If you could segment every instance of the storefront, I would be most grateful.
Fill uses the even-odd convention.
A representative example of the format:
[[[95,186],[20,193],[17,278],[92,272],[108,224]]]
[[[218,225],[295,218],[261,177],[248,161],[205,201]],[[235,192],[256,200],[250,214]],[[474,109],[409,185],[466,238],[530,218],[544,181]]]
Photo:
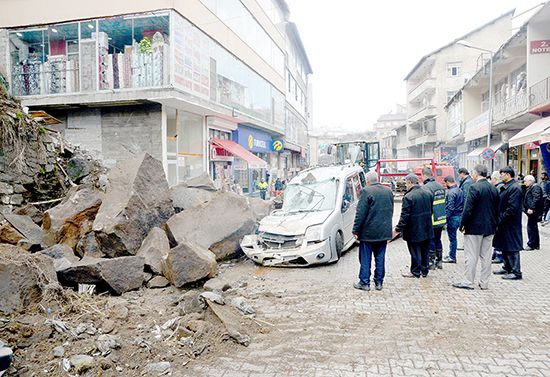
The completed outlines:
[[[209,172],[216,188],[223,191],[235,190],[234,185],[234,167],[235,157],[223,148],[212,145],[211,139],[227,140],[231,140],[233,131],[237,129],[237,123],[215,116],[208,116],[207,120],[209,147]]]
[[[234,177],[241,187],[244,194],[254,194],[257,190],[256,185],[262,178],[269,183],[270,175],[270,170],[273,159],[272,155],[280,153],[284,151],[284,145],[277,137],[264,131],[247,126],[239,124],[237,130],[233,131],[233,141],[265,162],[264,168],[253,168],[244,165],[238,166],[234,165]],[[274,144],[280,149],[275,152]],[[276,142],[280,142],[280,148]]]
[[[541,172],[546,170],[543,166],[543,159],[544,157],[542,152],[546,153],[546,151],[541,149],[541,143],[545,147],[543,135],[547,133],[550,128],[550,117],[547,117],[538,119],[525,128],[510,139],[509,143],[511,147],[517,147],[519,151],[518,154],[518,165],[519,163],[518,173],[525,175],[533,173],[539,178]],[[547,164],[545,168],[549,168]]]

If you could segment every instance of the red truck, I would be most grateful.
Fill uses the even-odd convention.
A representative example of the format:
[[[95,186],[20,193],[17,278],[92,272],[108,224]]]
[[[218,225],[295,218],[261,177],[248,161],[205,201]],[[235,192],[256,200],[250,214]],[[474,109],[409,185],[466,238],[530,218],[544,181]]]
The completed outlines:
[[[382,183],[391,187],[397,191],[404,191],[404,185],[403,178],[412,173],[416,174],[419,178],[420,183],[422,183],[421,174],[422,168],[426,166],[431,167],[434,178],[444,186],[444,178],[449,175],[456,178],[454,166],[448,164],[435,162],[434,158],[410,158],[408,159],[381,159],[377,161],[376,170]]]

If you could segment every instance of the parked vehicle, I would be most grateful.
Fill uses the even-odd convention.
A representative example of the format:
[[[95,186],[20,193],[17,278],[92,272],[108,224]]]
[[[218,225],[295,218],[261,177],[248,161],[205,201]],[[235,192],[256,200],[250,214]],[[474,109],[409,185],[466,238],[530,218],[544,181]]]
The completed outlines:
[[[338,261],[344,251],[356,243],[352,231],[357,204],[360,194],[366,183],[363,169],[357,165],[334,166],[314,168],[302,171],[290,181],[284,193],[285,198],[281,209],[273,211],[270,215],[261,220],[258,233],[245,236],[240,245],[245,254],[256,263],[268,266],[301,266],[334,262]]]
[[[376,162],[376,170],[382,183],[390,187],[395,191],[404,191],[405,189],[403,178],[409,174],[414,173],[419,177],[420,183],[422,183],[421,174],[423,168],[427,166],[431,168],[434,177],[440,184],[445,185],[444,178],[449,175],[456,178],[454,166],[444,163],[440,163],[431,158],[412,158],[408,159],[381,159]]]

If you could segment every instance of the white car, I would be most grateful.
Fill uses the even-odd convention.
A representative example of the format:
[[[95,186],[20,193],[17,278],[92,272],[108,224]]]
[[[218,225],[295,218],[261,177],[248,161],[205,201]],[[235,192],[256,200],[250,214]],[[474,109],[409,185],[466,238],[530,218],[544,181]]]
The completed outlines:
[[[352,230],[358,201],[362,190],[365,186],[365,178],[362,167],[345,165],[307,169],[301,172],[290,181],[284,193],[284,201],[282,209],[274,211],[260,222],[258,234],[244,236],[240,246],[245,254],[256,263],[268,266],[303,266],[337,261],[345,250],[352,246],[355,242]]]

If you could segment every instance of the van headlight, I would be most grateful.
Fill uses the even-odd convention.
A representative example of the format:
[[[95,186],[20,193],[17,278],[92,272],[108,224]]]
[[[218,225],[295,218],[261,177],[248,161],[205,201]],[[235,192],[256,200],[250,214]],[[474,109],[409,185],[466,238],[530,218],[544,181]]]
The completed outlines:
[[[317,225],[315,226],[311,226],[307,228],[306,232],[304,237],[307,242],[319,241],[321,240],[322,232],[322,227],[321,225]]]

